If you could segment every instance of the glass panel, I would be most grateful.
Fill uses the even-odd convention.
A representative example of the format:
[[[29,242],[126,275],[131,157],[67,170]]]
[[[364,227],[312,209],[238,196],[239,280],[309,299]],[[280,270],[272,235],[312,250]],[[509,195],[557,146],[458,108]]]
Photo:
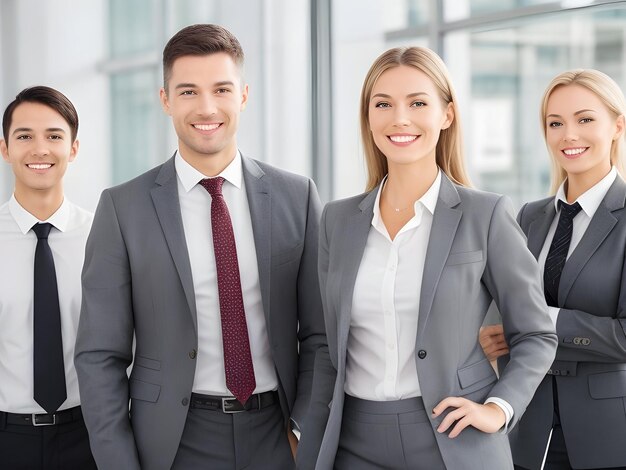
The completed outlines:
[[[156,68],[149,68],[121,73],[113,75],[111,81],[112,111],[111,116],[112,142],[113,184],[117,184],[132,178],[146,171],[164,160],[172,148],[167,147],[164,133],[157,131],[166,128],[166,118],[160,107],[158,96],[158,91],[160,84],[160,74]]]
[[[518,204],[548,195],[550,177],[550,161],[544,142],[539,121],[540,100],[545,88],[553,77],[563,71],[574,68],[596,68],[608,74],[622,86],[626,85],[626,65],[623,60],[626,25],[626,9],[618,8],[548,16],[538,21],[520,23],[516,26],[485,32],[462,32],[451,34],[445,39],[445,58],[458,91],[464,127],[468,161],[474,184],[482,189],[508,194]]]
[[[568,1],[560,2],[556,2],[553,0],[455,0],[439,0],[443,1],[444,11],[444,17],[446,21],[451,21],[463,19],[470,17],[500,12],[504,12],[519,8],[545,4],[553,4],[559,7],[567,7]],[[576,4],[571,6],[585,6],[581,4],[593,3],[593,0],[570,0],[569,3]]]
[[[110,53],[112,58],[116,58],[160,49],[160,32],[163,28],[162,18],[163,0],[110,0],[109,6],[110,22]]]

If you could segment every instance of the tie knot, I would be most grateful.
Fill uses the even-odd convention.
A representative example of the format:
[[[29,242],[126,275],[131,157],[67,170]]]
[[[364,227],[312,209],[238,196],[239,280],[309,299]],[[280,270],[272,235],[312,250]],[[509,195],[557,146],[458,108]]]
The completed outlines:
[[[570,205],[559,199],[559,207],[562,215],[568,218],[572,219],[580,212],[582,208],[578,202]]]
[[[35,223],[37,224],[33,225],[32,229],[35,233],[38,239],[47,239],[52,226],[50,223]]]
[[[222,188],[224,181],[224,177],[217,177],[213,178],[206,178],[201,180],[200,183],[209,193],[213,197],[222,195]]]

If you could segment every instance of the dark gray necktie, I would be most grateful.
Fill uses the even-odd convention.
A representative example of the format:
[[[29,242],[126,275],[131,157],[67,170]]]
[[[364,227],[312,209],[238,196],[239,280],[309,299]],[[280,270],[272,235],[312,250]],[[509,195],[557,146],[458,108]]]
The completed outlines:
[[[53,256],[48,243],[48,235],[53,225],[47,223],[37,223],[32,228],[38,239],[35,255],[34,268],[34,399],[47,413],[54,413],[66,399],[66,390],[60,312],[56,275]]]
[[[582,209],[578,202],[571,205],[559,200],[560,214],[556,229],[546,260],[544,270],[544,292],[547,304],[554,307],[558,307],[558,293],[561,275],[568,253],[573,231],[573,219]]]

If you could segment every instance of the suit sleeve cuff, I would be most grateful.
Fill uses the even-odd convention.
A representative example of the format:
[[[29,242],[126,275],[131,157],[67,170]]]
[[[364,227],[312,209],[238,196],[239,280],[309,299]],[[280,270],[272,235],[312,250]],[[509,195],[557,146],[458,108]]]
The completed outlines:
[[[505,415],[505,423],[503,427],[498,432],[505,434],[508,432],[509,424],[513,417],[514,411],[510,404],[506,401],[497,397],[488,397],[484,404],[490,403],[494,403],[502,409]]]
[[[557,323],[558,317],[561,308],[549,306],[548,308],[548,312],[551,319],[555,328]]]
[[[291,430],[298,439],[299,441],[301,432],[300,428],[297,423],[293,418],[290,418]]]

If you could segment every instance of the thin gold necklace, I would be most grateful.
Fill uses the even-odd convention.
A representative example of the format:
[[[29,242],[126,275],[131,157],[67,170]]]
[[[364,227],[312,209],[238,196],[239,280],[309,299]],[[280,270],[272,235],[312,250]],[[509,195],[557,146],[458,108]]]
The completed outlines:
[[[397,213],[403,212],[411,207],[411,205],[407,206],[403,208],[399,208],[395,207],[388,201],[386,201],[389,207],[391,208]]]
[[[391,202],[386,198],[385,199],[385,200],[387,204],[390,208],[394,210],[394,212],[399,213],[404,211],[410,208],[410,207],[415,204],[409,204],[408,206],[401,208],[400,208],[393,206]],[[386,189],[387,180],[386,182],[385,180],[385,185],[383,189],[384,192]]]

